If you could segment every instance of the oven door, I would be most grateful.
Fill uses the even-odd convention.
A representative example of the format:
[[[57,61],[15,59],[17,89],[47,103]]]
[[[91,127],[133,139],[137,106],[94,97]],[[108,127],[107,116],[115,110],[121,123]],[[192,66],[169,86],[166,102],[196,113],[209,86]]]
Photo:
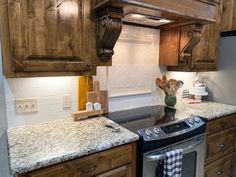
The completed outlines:
[[[205,150],[205,137],[206,136],[202,135],[196,137],[167,146],[163,148],[154,150],[155,151],[145,153],[143,157],[143,177],[163,177],[164,162],[165,156],[165,152],[181,148],[182,149],[183,149],[182,172],[182,177],[204,177],[204,172]]]

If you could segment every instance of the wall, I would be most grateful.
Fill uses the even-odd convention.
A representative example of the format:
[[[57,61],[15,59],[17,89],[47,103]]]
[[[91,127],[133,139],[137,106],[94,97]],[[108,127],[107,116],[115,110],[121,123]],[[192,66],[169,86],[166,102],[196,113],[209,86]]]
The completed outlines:
[[[43,78],[31,78],[9,79],[5,80],[6,107],[7,113],[8,123],[9,127],[14,127],[23,125],[28,124],[51,121],[60,119],[69,118],[71,112],[77,111],[77,89],[78,77],[47,77]],[[15,105],[15,99],[21,99],[24,98],[37,98],[39,106],[39,112],[31,114],[16,114]],[[71,109],[67,110],[62,110],[62,95],[71,93]]]
[[[155,81],[157,77],[161,77],[162,74],[168,74],[168,78],[182,79],[185,83],[184,88],[188,88],[196,74],[192,73],[169,72],[167,73],[165,69],[158,66],[159,57],[159,30],[129,26],[124,26],[122,33],[115,47],[115,54],[113,58],[113,63],[112,67],[100,67],[99,66],[97,76],[93,78],[99,80],[101,84],[101,89],[109,89],[109,110],[114,111],[155,104],[163,104],[163,92],[156,86]],[[78,77],[48,77],[44,78],[32,78],[6,79],[5,82],[6,108],[7,112],[8,126],[13,127],[22,126],[28,124],[32,124],[51,121],[61,119],[70,118],[71,112],[77,111],[78,103],[77,105],[78,96],[77,92],[78,86]],[[15,99],[21,99],[23,98],[38,98],[39,112],[31,114],[16,114],[15,105]],[[71,109],[62,110],[62,95],[69,94],[72,96]],[[181,90],[178,94],[181,95]]]
[[[158,67],[159,45],[159,30],[143,28],[139,28],[130,26],[124,26],[121,36],[115,48],[115,54],[113,58],[113,67],[102,67],[98,68],[98,75],[94,78],[100,80],[102,89],[108,89],[110,94],[109,103],[110,111],[113,111],[154,104],[163,104],[163,94],[155,84],[155,78],[160,77],[165,70]],[[6,105],[8,124],[9,127],[14,127],[55,120],[69,118],[71,113],[77,110],[77,101],[78,77],[49,77],[47,78],[31,78],[9,79],[5,79],[5,85]],[[15,105],[15,99],[21,99],[24,98],[38,98],[39,106],[39,112],[31,114],[16,114]],[[72,99],[72,105],[71,109],[65,110],[62,109],[62,95],[71,93]]]
[[[235,70],[236,65],[236,57],[235,59],[236,54],[235,50],[236,42],[236,37],[223,37],[225,38],[221,38],[220,61],[219,59],[219,70],[216,72],[201,73],[202,78],[206,81],[209,92],[210,93],[209,98],[211,100],[228,104],[236,105],[236,101],[234,96],[235,94],[236,81],[235,83],[236,69]]]
[[[8,161],[7,143],[7,135],[6,131],[7,127],[7,121],[5,109],[5,101],[4,88],[4,84],[2,70],[2,63],[1,58],[0,59],[0,177],[8,177],[9,172]],[[0,57],[1,57],[1,50],[0,51]],[[0,48],[1,49],[1,46]]]

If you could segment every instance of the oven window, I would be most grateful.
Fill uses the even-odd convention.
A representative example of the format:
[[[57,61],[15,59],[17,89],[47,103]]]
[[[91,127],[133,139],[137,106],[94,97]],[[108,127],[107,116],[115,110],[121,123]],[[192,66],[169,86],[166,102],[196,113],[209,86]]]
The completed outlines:
[[[196,177],[196,173],[197,157],[197,152],[195,151],[193,152],[189,152],[191,153],[184,154],[183,158],[182,169],[182,177]],[[163,161],[153,162],[144,162],[143,171],[143,177],[163,177],[164,161],[162,160]]]
[[[196,173],[197,157],[197,152],[195,151],[184,155],[183,158],[183,160],[182,165],[183,163],[182,170],[182,177],[196,177]]]

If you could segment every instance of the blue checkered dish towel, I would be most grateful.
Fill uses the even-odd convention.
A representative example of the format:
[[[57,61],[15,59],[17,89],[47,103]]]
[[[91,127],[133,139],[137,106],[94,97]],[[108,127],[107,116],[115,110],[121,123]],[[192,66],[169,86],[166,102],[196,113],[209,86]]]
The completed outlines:
[[[172,151],[166,152],[166,154],[167,156],[164,161],[164,177],[181,177],[182,167],[183,150],[181,149],[177,149]]]

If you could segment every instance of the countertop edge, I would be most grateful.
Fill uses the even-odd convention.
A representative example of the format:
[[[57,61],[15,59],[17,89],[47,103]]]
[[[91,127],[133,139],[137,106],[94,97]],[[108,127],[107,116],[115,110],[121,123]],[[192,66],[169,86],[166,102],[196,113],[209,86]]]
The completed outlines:
[[[33,166],[37,164],[38,166],[37,168],[33,167],[31,167],[23,169],[21,168],[22,169],[15,168],[17,169],[11,169],[10,167],[10,172],[13,176],[22,174],[33,171],[38,170],[42,168],[51,167],[49,166],[57,165],[61,163],[64,163],[71,160],[75,160],[75,159],[90,155],[104,151],[121,146],[127,144],[132,143],[139,140],[138,135],[135,137],[129,140],[130,141],[125,141],[121,143],[119,142],[111,144],[111,145],[100,149],[92,150],[88,152],[84,152],[76,154],[72,153],[65,156],[64,156],[53,158],[48,161],[44,161],[45,165],[43,164],[39,166],[38,162],[31,165]],[[63,158],[63,160],[60,159]]]

